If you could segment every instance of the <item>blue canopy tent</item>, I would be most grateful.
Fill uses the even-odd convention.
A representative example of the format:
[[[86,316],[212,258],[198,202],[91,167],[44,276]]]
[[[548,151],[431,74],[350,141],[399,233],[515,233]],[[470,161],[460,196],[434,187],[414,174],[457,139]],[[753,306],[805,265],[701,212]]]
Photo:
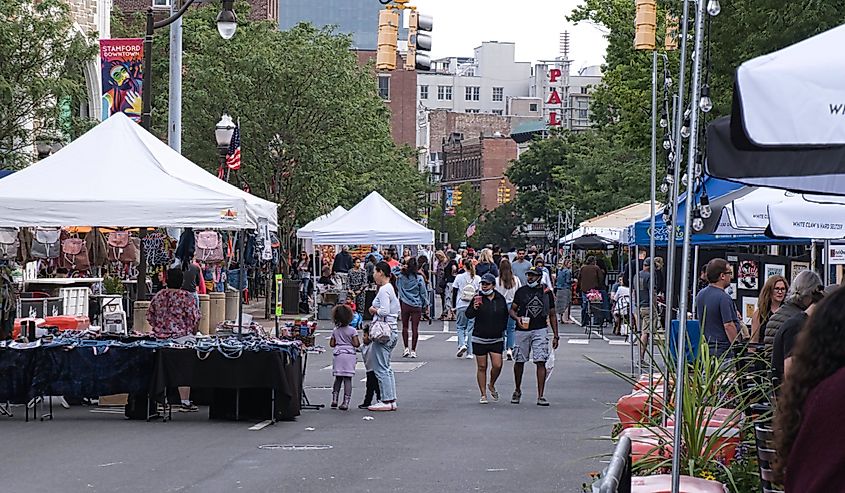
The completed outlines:
[[[810,244],[809,239],[775,239],[762,234],[745,234],[736,229],[737,234],[692,234],[691,239],[691,245],[740,245],[763,244]],[[719,198],[743,188],[742,184],[707,176],[704,180],[704,186],[710,199],[711,203],[716,202]],[[629,226],[624,237],[624,242],[631,246],[648,246],[650,242],[650,218],[648,217]],[[669,234],[661,212],[655,218],[655,244],[659,247],[667,247]],[[675,228],[675,242],[678,246],[682,245],[685,216],[685,193],[679,197],[678,218],[678,223]],[[714,208],[714,216],[721,213],[720,209]],[[701,188],[696,194],[696,200],[701,196]]]

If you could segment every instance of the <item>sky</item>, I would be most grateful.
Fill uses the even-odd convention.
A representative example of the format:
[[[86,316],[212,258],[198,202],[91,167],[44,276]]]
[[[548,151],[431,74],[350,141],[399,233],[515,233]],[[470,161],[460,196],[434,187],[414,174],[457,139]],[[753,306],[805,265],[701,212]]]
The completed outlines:
[[[432,57],[436,59],[452,56],[472,56],[474,48],[480,45],[482,41],[509,41],[515,43],[517,61],[532,61],[553,59],[559,55],[559,34],[564,31],[570,31],[570,56],[574,61],[572,68],[576,71],[585,66],[603,64],[607,44],[603,28],[584,22],[574,25],[564,18],[583,0],[414,0],[414,4],[420,13],[432,16],[434,21]]]

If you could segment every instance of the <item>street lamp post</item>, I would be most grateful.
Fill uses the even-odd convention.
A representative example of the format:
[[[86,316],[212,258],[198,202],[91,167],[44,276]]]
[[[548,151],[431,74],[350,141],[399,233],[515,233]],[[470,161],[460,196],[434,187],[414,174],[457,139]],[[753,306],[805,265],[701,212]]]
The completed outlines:
[[[229,174],[229,170],[226,164],[226,156],[232,140],[235,128],[235,124],[231,118],[227,113],[224,113],[215,128],[215,134],[220,162],[221,169],[226,169],[226,180],[228,183]]]
[[[147,130],[151,130],[152,82],[152,51],[154,30],[168,26],[181,17],[196,0],[187,0],[177,12],[166,19],[156,22],[154,21],[152,8],[147,10],[146,21],[146,29],[144,41],[144,65],[142,95],[143,105],[141,126]],[[237,18],[233,8],[234,0],[223,0],[222,9],[216,19],[218,31],[223,39],[230,39],[235,33],[237,26]]]

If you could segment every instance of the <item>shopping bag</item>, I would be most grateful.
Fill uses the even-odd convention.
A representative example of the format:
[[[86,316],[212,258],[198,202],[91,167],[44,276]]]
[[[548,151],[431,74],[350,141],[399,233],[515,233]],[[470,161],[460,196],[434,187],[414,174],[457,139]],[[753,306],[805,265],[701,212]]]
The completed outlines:
[[[547,359],[545,365],[547,371],[546,378],[546,383],[548,383],[553,371],[555,364],[555,350],[551,350]]]

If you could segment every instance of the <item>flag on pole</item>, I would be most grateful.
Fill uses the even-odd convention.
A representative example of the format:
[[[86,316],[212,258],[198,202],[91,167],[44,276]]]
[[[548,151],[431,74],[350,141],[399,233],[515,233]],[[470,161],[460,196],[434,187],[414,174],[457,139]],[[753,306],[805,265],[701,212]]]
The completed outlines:
[[[466,233],[466,237],[468,238],[473,236],[476,231],[476,220],[474,220],[467,228]]]
[[[241,143],[239,126],[239,122],[234,131],[232,138],[226,157],[226,164],[229,170],[239,170],[241,166]]]

